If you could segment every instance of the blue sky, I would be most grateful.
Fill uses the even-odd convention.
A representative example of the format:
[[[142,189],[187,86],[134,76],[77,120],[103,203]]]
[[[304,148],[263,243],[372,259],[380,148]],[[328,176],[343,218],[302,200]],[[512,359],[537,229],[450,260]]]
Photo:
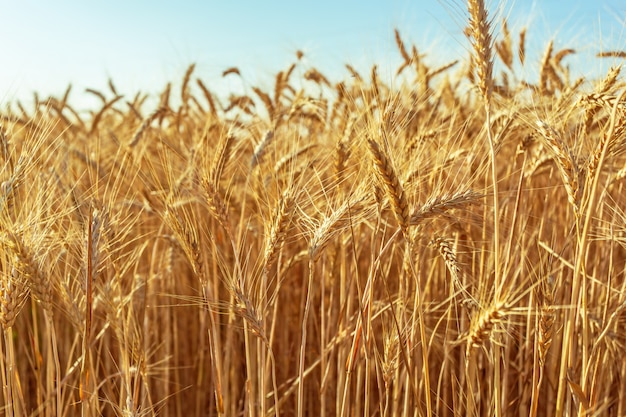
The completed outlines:
[[[393,40],[393,29],[397,27],[408,45],[415,43],[434,65],[467,56],[467,43],[462,34],[465,18],[465,3],[460,0],[391,0],[385,1],[327,0],[307,1],[215,1],[115,0],[105,1],[57,0],[53,2],[28,0],[0,0],[3,20],[0,30],[2,58],[0,62],[0,105],[18,99],[28,104],[35,90],[43,97],[61,94],[69,83],[73,84],[71,103],[90,107],[89,95],[83,92],[86,87],[104,90],[109,77],[113,79],[121,93],[132,96],[138,91],[156,93],[162,90],[167,81],[179,82],[189,64],[196,63],[195,76],[203,79],[210,89],[225,94],[230,90],[255,85],[270,89],[275,74],[295,60],[295,52],[299,49],[306,53],[303,68],[314,66],[335,81],[347,75],[342,65],[348,63],[367,73],[372,64],[379,63],[381,77],[392,80],[392,70],[402,63]],[[529,68],[536,68],[548,40],[555,39],[555,49],[574,47],[580,53],[570,58],[573,68],[598,73],[614,62],[590,60],[590,56],[602,49],[626,49],[626,3],[622,0],[573,1],[541,0],[519,0],[506,2],[486,1],[494,17],[507,16],[514,35],[524,26],[528,26]],[[221,71],[232,66],[239,67],[245,79],[244,83],[236,77],[221,78]]]

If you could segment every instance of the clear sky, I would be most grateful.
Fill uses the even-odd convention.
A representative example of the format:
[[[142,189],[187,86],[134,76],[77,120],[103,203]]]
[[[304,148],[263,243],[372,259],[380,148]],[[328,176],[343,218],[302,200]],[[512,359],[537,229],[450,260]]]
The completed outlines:
[[[270,89],[274,75],[295,60],[295,51],[302,50],[305,54],[304,67],[314,66],[335,81],[347,76],[343,64],[348,63],[367,73],[374,62],[380,65],[382,78],[393,79],[392,71],[384,68],[396,68],[402,61],[394,44],[393,29],[397,27],[408,45],[415,44],[435,64],[467,56],[467,42],[461,33],[465,24],[465,3],[461,0],[313,0],[309,1],[265,0],[202,1],[128,0],[91,1],[87,0],[0,0],[2,10],[0,76],[0,105],[18,99],[28,104],[35,90],[42,97],[62,94],[69,83],[73,84],[71,102],[89,106],[84,89],[88,87],[105,90],[108,78],[112,78],[121,93],[132,97],[138,90],[154,93],[161,91],[167,81],[179,82],[189,64],[196,63],[195,76],[203,79],[210,89],[224,94],[231,88],[242,88],[242,82],[236,77],[221,78],[221,72],[231,66],[239,67],[246,81],[243,87],[256,85]],[[536,67],[549,39],[555,39],[555,49],[574,46],[579,52],[578,57],[572,57],[572,67],[599,72],[602,64],[588,59],[603,48],[626,50],[626,2],[622,0],[521,0],[500,2],[487,0],[493,18],[507,17],[514,37],[523,26],[528,26],[529,65]]]

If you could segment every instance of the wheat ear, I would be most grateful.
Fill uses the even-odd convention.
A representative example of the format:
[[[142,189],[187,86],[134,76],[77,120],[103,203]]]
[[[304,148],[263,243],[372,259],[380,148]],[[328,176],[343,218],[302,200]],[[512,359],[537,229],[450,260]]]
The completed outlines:
[[[615,51],[606,51],[600,52],[596,54],[596,57],[603,58],[626,58],[626,51],[623,51],[617,50]]]
[[[216,188],[222,176],[223,171],[230,160],[233,148],[236,141],[234,136],[229,132],[228,134],[222,137],[218,144],[210,170],[208,180],[212,182]]]
[[[538,129],[544,139],[547,146],[551,149],[558,168],[561,174],[568,198],[568,200],[572,206],[577,217],[580,215],[580,197],[581,193],[579,189],[580,185],[579,178],[579,169],[575,159],[562,140],[557,132],[553,128],[543,121],[537,121]]]
[[[196,81],[209,105],[210,110],[212,115],[217,118],[217,109],[215,101],[213,95],[199,77]]]
[[[159,107],[144,120],[134,134],[131,140],[128,145],[131,148],[137,145],[139,141],[142,137],[145,132],[153,121],[158,118],[166,112],[166,107]]]
[[[467,339],[467,347],[468,351],[472,347],[479,347],[485,344],[489,340],[494,327],[505,315],[508,309],[503,302],[497,302],[487,308],[474,317],[474,319],[470,325],[470,329]]]
[[[542,59],[540,72],[539,83],[539,92],[543,95],[548,94],[548,81],[550,77],[548,73],[552,70],[551,65],[551,60],[553,48],[553,40],[550,40],[547,47]]]
[[[474,50],[475,60],[475,68],[478,81],[478,87],[486,103],[490,103],[491,94],[493,86],[492,75],[493,64],[492,59],[492,41],[490,24],[485,6],[483,0],[468,0],[468,8],[470,16],[469,22],[470,28],[470,40]]]
[[[0,291],[0,322],[4,330],[6,330],[12,327],[26,300],[28,292],[27,287],[22,275],[13,266],[10,271],[3,272],[3,274]]]
[[[202,181],[206,195],[206,199],[210,212],[214,217],[227,232],[230,235],[231,230],[228,212],[228,208],[219,191],[216,184],[210,178],[204,178]]]
[[[446,216],[448,211],[455,209],[459,209],[477,202],[480,199],[484,197],[484,195],[472,190],[466,190],[451,194],[445,194],[438,196],[433,196],[410,216],[409,223],[412,227],[418,225],[426,219],[441,216]]]
[[[288,228],[292,218],[295,201],[292,190],[288,189],[283,194],[276,208],[270,228],[266,238],[264,258],[264,269],[266,274],[268,274],[276,259],[278,249],[284,240]]]
[[[518,54],[518,58],[521,64],[524,65],[526,52],[525,46],[526,28],[524,28],[520,31],[519,35]]]
[[[191,77],[192,74],[195,68],[195,63],[192,63],[187,69],[185,73],[181,87],[181,99],[184,107],[185,105],[186,107],[189,97],[189,84]]]
[[[52,286],[48,277],[44,276],[32,252],[26,245],[22,238],[11,231],[7,232],[8,238],[7,245],[13,254],[14,263],[14,267],[23,279],[30,284],[31,292],[40,303],[47,313],[52,315],[53,311],[52,306]]]
[[[503,40],[495,43],[496,52],[502,61],[507,67],[509,70],[513,70],[513,54],[512,43],[511,38],[506,19],[503,19],[502,24],[502,30]]]
[[[409,223],[409,208],[403,187],[396,173],[390,160],[377,142],[372,139],[368,139],[368,149],[373,159],[375,171],[380,179],[391,204],[394,215],[404,234],[406,234]]]
[[[265,134],[262,140],[256,145],[251,159],[250,166],[251,170],[261,163],[262,159],[264,156],[268,146],[271,142],[274,137],[274,130],[268,130]]]
[[[355,213],[359,212],[363,198],[349,199],[338,208],[328,215],[323,218],[319,225],[314,231],[311,238],[309,246],[309,254],[312,261],[314,262],[318,260],[322,252],[332,238],[343,230],[349,225]]]
[[[540,285],[539,298],[540,304],[538,338],[538,357],[540,365],[542,369],[546,362],[547,354],[552,342],[553,327],[555,322],[554,301],[554,293],[555,289],[554,284],[554,279],[550,276]]]

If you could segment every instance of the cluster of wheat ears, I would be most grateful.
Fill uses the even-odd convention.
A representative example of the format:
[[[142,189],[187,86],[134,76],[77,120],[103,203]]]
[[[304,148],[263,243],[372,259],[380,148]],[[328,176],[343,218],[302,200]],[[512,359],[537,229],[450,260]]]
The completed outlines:
[[[626,102],[618,64],[602,80],[571,79],[565,58],[576,51],[545,49],[536,83],[519,78],[513,69],[525,69],[525,30],[513,39],[503,21],[496,36],[482,1],[469,0],[469,60],[432,69],[416,47],[407,48],[397,31],[396,41],[402,62],[397,72],[398,87],[392,88],[373,68],[366,78],[349,65],[347,81],[332,85],[318,69],[307,67],[299,52],[294,64],[276,75],[273,92],[251,87],[248,95],[233,96],[224,105],[189,68],[176,98],[168,85],[156,106],[144,113],[146,94],[125,101],[111,82],[107,93],[91,90],[103,103],[90,117],[82,116],[68,104],[68,95],[37,100],[32,111],[16,102],[1,112],[0,291],[2,414],[9,416],[361,416],[626,416],[626,194]],[[619,64],[625,53],[614,51],[598,54]],[[223,76],[238,77],[239,70],[231,67]]]

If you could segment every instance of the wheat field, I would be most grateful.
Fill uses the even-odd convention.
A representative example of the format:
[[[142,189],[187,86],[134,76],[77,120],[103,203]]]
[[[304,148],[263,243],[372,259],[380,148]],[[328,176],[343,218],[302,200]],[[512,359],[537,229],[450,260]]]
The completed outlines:
[[[399,62],[393,85],[374,68],[366,75],[347,65],[346,79],[333,85],[321,70],[305,65],[299,51],[291,66],[276,74],[274,88],[249,87],[248,94],[219,99],[189,66],[178,89],[167,84],[154,106],[146,93],[126,98],[111,81],[109,91],[87,90],[102,101],[87,117],[69,104],[70,87],[62,97],[37,98],[33,109],[14,102],[0,112],[0,292],[2,411],[5,416],[580,416],[626,416],[626,147],[626,98],[620,63],[626,56],[622,51],[599,51],[597,59],[616,63],[604,77],[571,79],[567,58],[575,49],[556,50],[550,41],[540,62],[526,61],[526,32],[510,33],[505,22],[494,22],[481,0],[468,0],[467,55],[439,68],[395,31]],[[533,66],[539,75],[535,81],[519,76]],[[240,77],[237,67],[224,71],[224,77]]]

